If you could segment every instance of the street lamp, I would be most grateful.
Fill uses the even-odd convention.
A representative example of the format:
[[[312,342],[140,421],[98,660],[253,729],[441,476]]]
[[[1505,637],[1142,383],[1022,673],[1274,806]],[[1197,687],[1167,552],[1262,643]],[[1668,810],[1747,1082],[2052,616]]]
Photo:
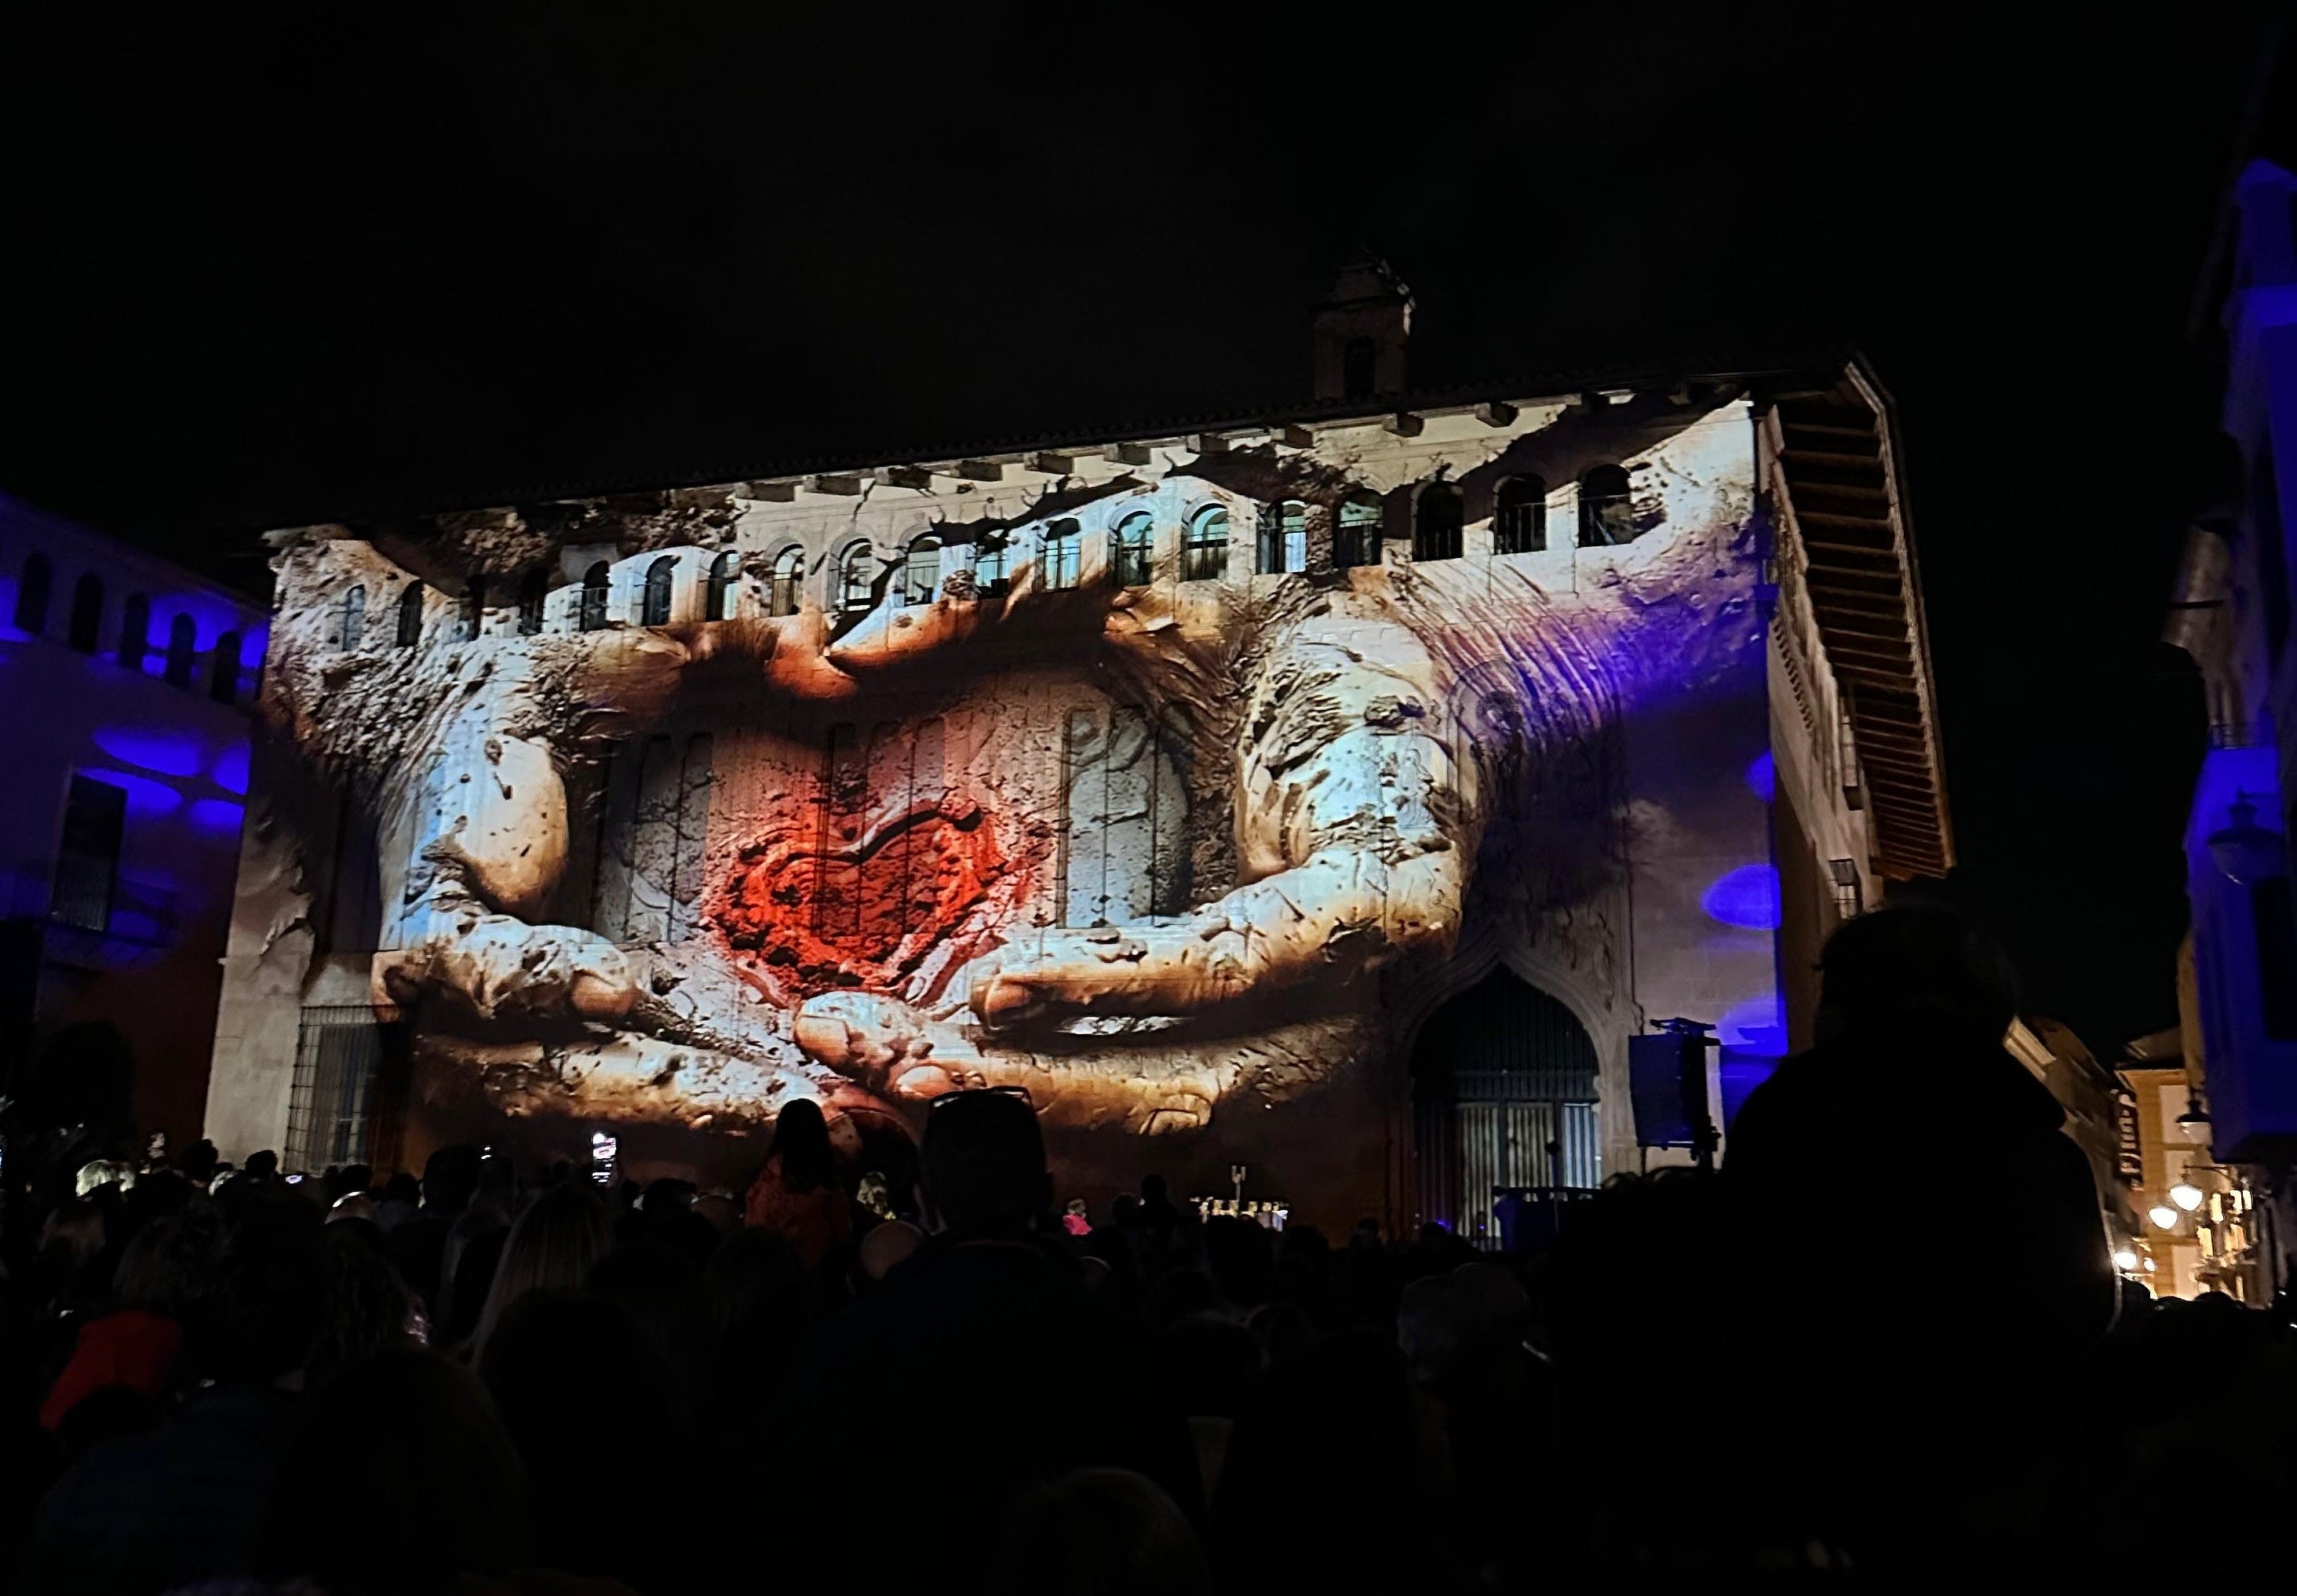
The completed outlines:
[[[2206,1198],[2202,1189],[2193,1183],[2189,1177],[2183,1177],[2170,1188],[2168,1194],[2171,1202],[2179,1209],[2189,1213],[2198,1211]]]
[[[2133,1248],[2120,1247],[2112,1254],[2112,1261],[2117,1270],[2125,1272],[2136,1271],[2140,1266],[2140,1256]]]
[[[2189,1092],[2187,1107],[2173,1123],[2180,1138],[2189,1145],[2204,1145],[2209,1140],[2211,1123],[2207,1113],[2201,1106],[2197,1097]]]
[[[2156,1226],[2164,1230],[2174,1230],[2178,1225],[2180,1216],[2177,1209],[2164,1204],[2156,1204],[2148,1210],[2148,1216]]]

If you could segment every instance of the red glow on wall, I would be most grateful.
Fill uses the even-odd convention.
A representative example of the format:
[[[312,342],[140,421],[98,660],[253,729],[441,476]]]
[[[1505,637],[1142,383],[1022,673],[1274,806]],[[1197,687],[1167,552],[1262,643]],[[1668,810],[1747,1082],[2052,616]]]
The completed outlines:
[[[751,843],[741,850],[715,908],[718,928],[739,958],[779,987],[809,995],[835,988],[897,991],[1012,870],[979,803],[954,794],[938,803],[896,813],[849,837],[834,817],[818,827]]]

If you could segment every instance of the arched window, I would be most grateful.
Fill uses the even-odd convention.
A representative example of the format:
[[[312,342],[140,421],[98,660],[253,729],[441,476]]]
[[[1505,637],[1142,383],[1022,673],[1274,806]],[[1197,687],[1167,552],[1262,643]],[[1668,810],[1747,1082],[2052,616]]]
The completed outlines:
[[[196,642],[196,629],[192,618],[179,613],[171,621],[164,674],[165,679],[171,686],[187,687],[192,676]]]
[[[1459,491],[1446,482],[1435,481],[1421,488],[1414,506],[1413,553],[1414,561],[1430,561],[1459,558],[1462,551],[1463,513]]]
[[[1338,507],[1335,538],[1334,556],[1336,564],[1343,567],[1379,565],[1382,555],[1380,545],[1385,512],[1379,496],[1366,491],[1350,495]]]
[[[363,640],[365,622],[366,594],[363,585],[354,585],[346,593],[342,601],[339,628],[339,646],[345,650],[352,650],[360,646]]]
[[[1301,572],[1306,569],[1306,528],[1307,506],[1303,501],[1289,499],[1262,506],[1258,519],[1257,570],[1262,574]]]
[[[549,573],[546,571],[537,571],[529,574],[523,582],[518,598],[517,631],[520,636],[539,635],[542,630],[549,587]]]
[[[1546,488],[1543,478],[1527,475],[1508,478],[1499,485],[1495,500],[1493,531],[1493,552],[1501,555],[1544,552],[1547,547],[1545,515]]]
[[[1077,586],[1080,575],[1082,539],[1079,522],[1068,517],[1050,522],[1046,528],[1043,541],[1043,586],[1049,589],[1072,588]]]
[[[210,695],[216,702],[228,704],[235,701],[239,679],[241,639],[238,632],[226,630],[218,638],[210,656]]]
[[[1348,341],[1343,353],[1343,394],[1348,400],[1371,398],[1377,391],[1376,362],[1377,353],[1374,341],[1368,337],[1357,337]]]
[[[82,653],[94,654],[99,646],[101,621],[103,603],[103,587],[100,578],[92,573],[83,573],[76,584],[68,629],[68,645]]]
[[[649,565],[643,587],[640,624],[647,626],[665,626],[671,621],[677,562],[675,556],[663,555]]]
[[[486,581],[482,574],[473,573],[467,579],[461,604],[461,634],[464,641],[478,640],[483,634],[487,605]]]
[[[52,576],[50,563],[44,553],[33,552],[23,562],[13,612],[13,624],[26,633],[37,633],[44,629],[50,601]]]
[[[988,596],[1002,592],[1006,584],[1009,546],[1009,534],[1001,530],[992,530],[978,534],[974,546],[976,589],[980,596]]]
[[[838,568],[838,604],[841,613],[851,614],[867,612],[875,605],[875,580],[877,573],[874,549],[869,542],[859,542],[849,547],[841,557]]]
[[[729,550],[720,554],[712,563],[708,578],[706,592],[705,620],[722,621],[733,618],[739,589],[740,557],[737,552]]]
[[[1115,585],[1121,587],[1148,586],[1153,580],[1153,517],[1144,510],[1125,516],[1115,529],[1112,536],[1111,564]]]
[[[139,671],[150,650],[149,633],[149,602],[145,596],[138,593],[129,595],[123,606],[117,659],[123,667]]]
[[[903,600],[906,605],[916,605],[931,603],[939,594],[942,540],[936,534],[926,533],[912,540],[905,554],[903,566]]]
[[[1631,487],[1626,471],[1615,464],[1592,467],[1580,481],[1578,542],[1584,547],[1615,546],[1632,542],[1637,535],[1633,515]]]
[[[805,557],[803,548],[794,546],[781,551],[772,563],[769,599],[769,614],[777,618],[796,615],[802,607]]]
[[[579,613],[579,630],[590,632],[604,629],[607,622],[608,602],[612,581],[611,565],[607,561],[598,561],[589,568],[584,576]]]
[[[424,620],[424,586],[420,580],[411,580],[403,590],[398,607],[395,644],[399,648],[414,647],[421,642]]]
[[[1197,512],[1189,523],[1184,545],[1182,577],[1184,580],[1222,580],[1226,577],[1229,555],[1230,522],[1228,511],[1223,506],[1209,506]]]

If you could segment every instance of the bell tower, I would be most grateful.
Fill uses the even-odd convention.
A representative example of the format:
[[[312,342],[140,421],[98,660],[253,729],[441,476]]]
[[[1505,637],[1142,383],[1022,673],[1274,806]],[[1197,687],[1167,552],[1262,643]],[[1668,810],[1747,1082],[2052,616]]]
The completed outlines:
[[[1313,396],[1320,400],[1363,399],[1404,391],[1406,385],[1406,349],[1413,302],[1410,291],[1384,259],[1369,252],[1360,252],[1344,263],[1328,296],[1318,305],[1313,317]]]

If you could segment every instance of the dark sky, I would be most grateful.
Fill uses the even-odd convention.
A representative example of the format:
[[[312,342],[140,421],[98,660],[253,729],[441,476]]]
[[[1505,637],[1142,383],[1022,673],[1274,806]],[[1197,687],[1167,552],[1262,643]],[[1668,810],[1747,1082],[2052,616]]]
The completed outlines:
[[[2076,38],[2012,5],[1905,7],[1904,17],[1739,6],[1420,8],[1379,27],[1333,6],[1214,21],[1149,8],[619,7],[612,23],[553,4],[17,9],[0,52],[9,289],[0,488],[259,584],[258,527],[493,499],[519,491],[733,474],[761,462],[1284,400],[1305,389],[1305,309],[1357,244],[1386,251],[1419,295],[1413,377],[1426,386],[1586,366],[1701,366],[1855,339],[1900,400],[1963,861],[1949,891],[2005,934],[2040,1009],[2063,1016],[2101,1052],[2173,1019],[2172,954],[2184,924],[2178,830],[2201,738],[2198,688],[2157,638],[2184,514],[2225,492],[2207,354],[2185,326],[2255,62],[2254,21],[2152,13],[2151,32]]]

